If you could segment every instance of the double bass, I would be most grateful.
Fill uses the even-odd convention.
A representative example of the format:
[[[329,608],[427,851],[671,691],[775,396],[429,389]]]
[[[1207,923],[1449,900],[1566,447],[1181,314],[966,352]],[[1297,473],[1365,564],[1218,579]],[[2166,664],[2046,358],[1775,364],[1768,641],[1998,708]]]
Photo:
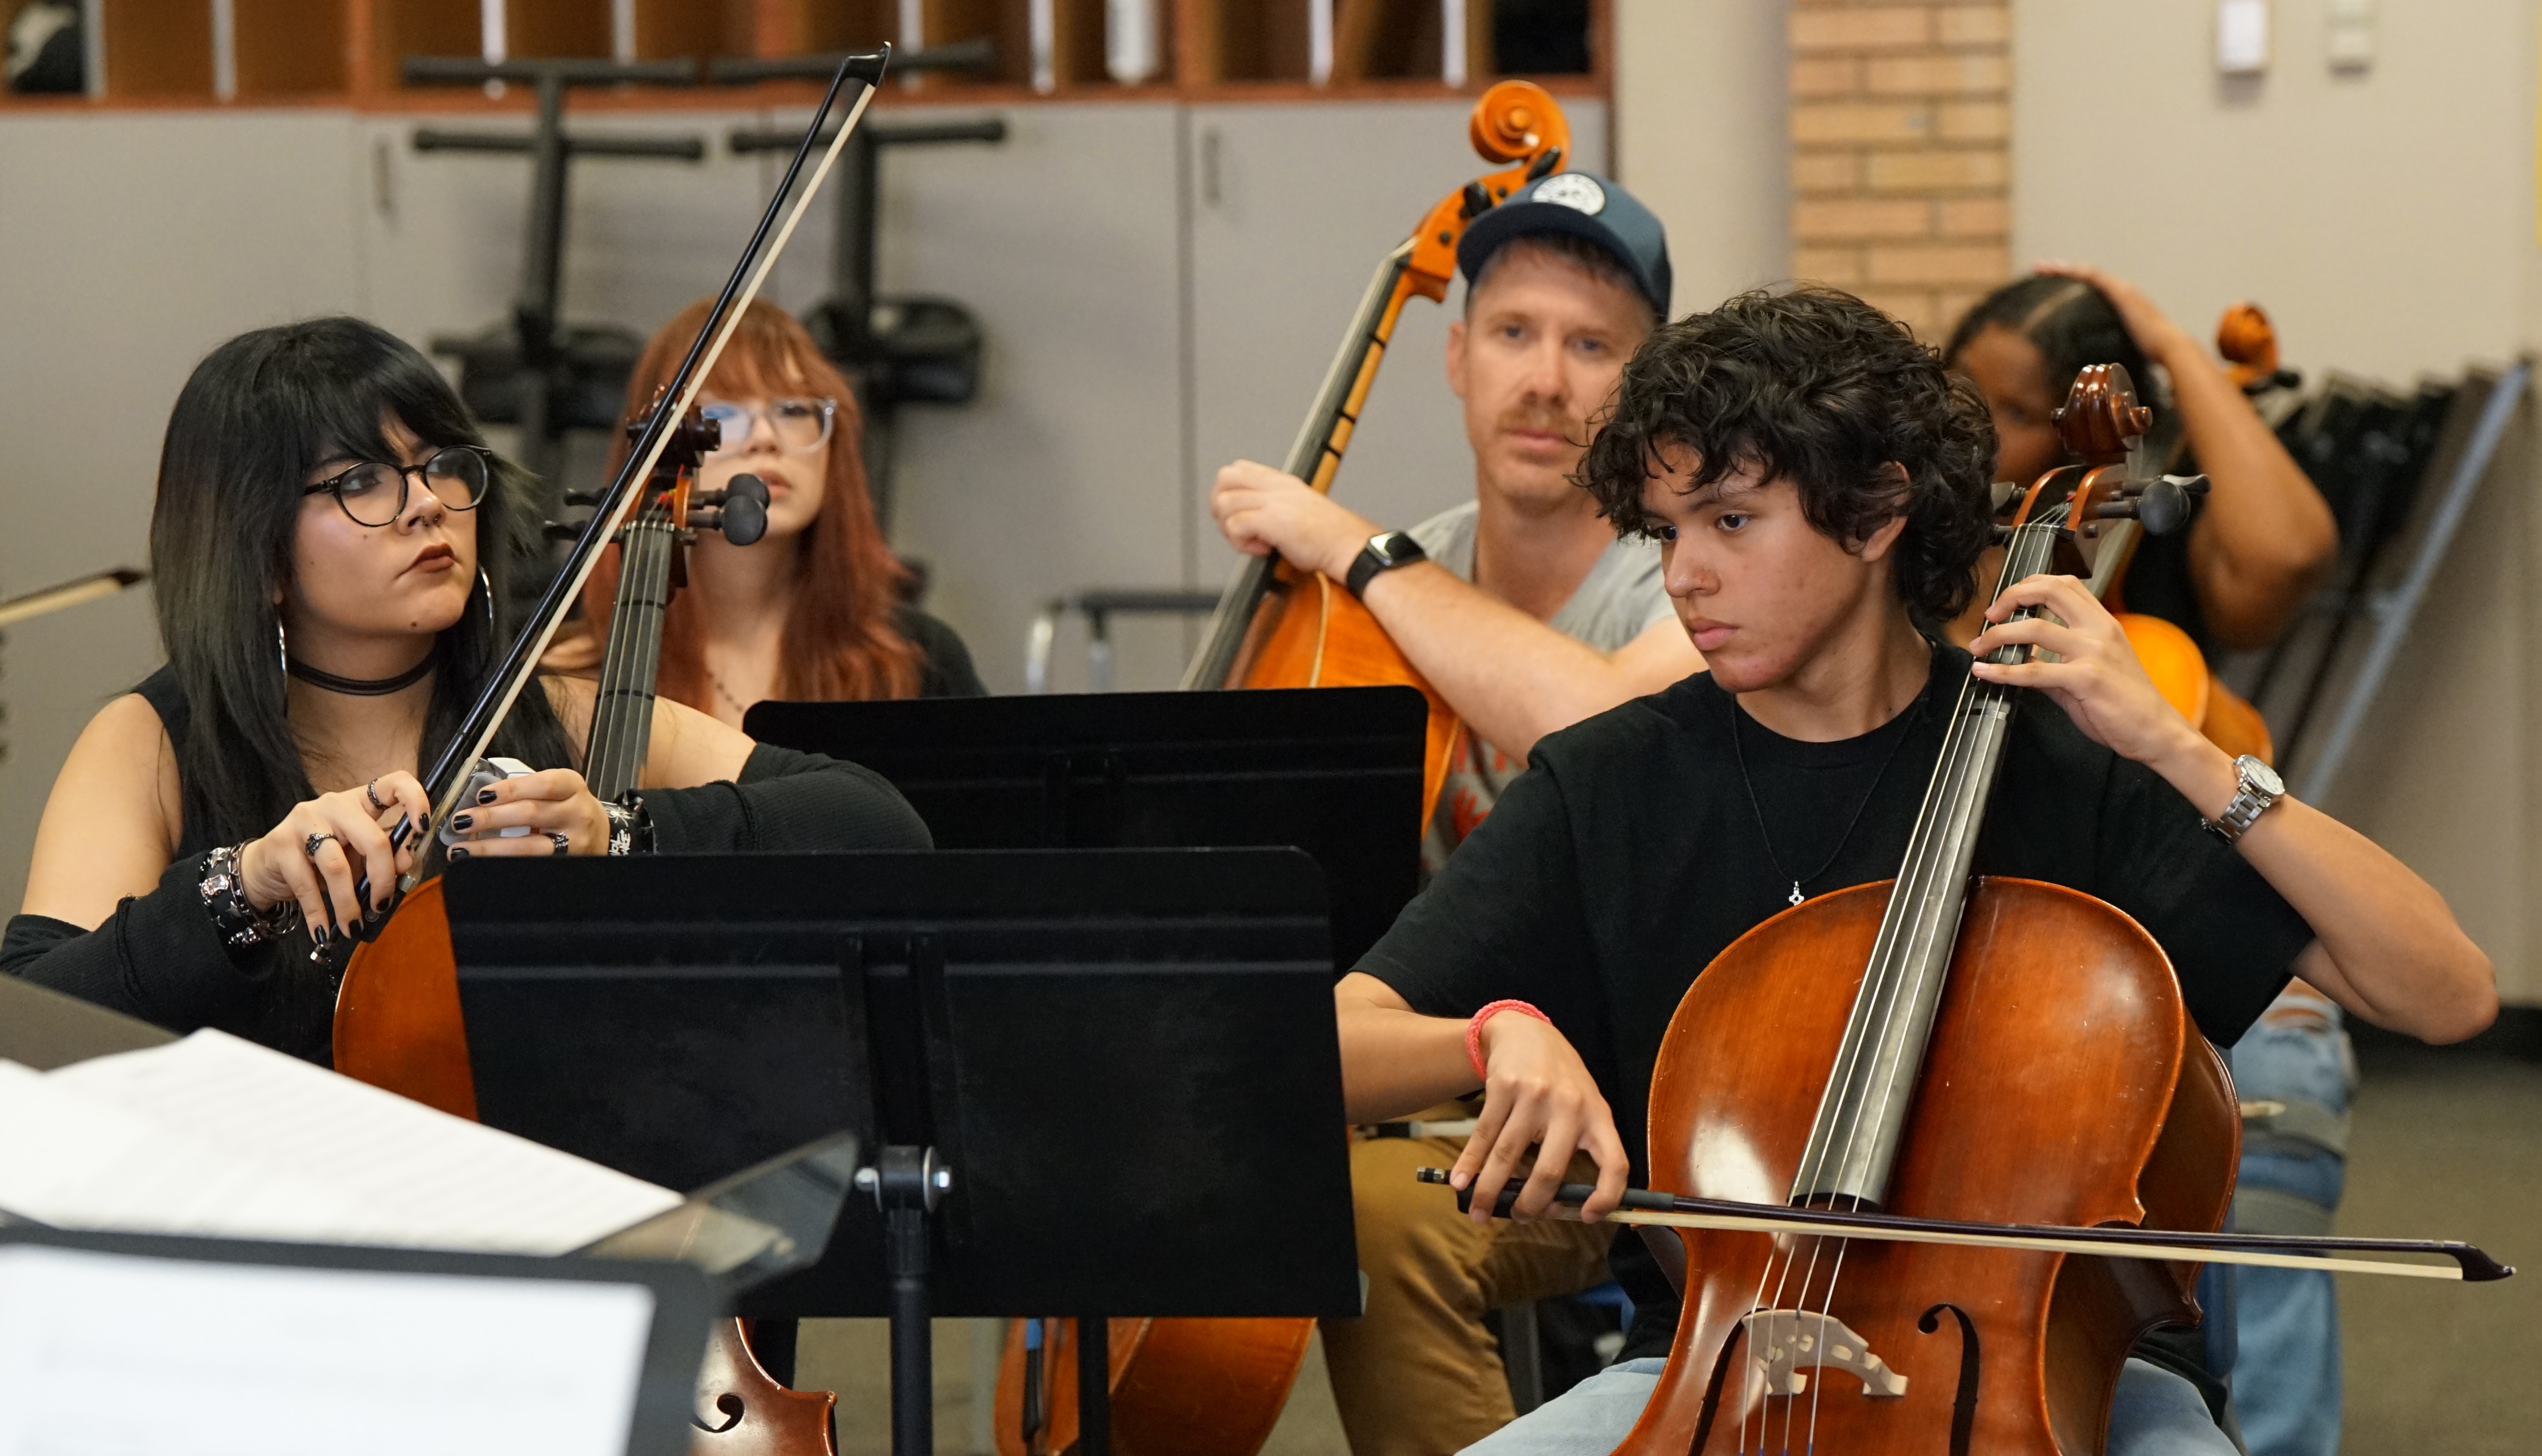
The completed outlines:
[[[1571,134],[1556,100],[1533,82],[1497,82],[1478,99],[1468,120],[1468,139],[1484,160],[1505,165],[1446,194],[1378,265],[1286,459],[1285,470],[1320,492],[1331,488],[1403,309],[1414,297],[1445,303],[1457,271],[1456,248],[1471,220],[1568,162]],[[1124,1453],[1175,1452],[1179,1456],[1253,1456],[1275,1424],[1309,1346],[1313,1320],[1153,1318],[1107,1321],[1112,1439]],[[1185,690],[1410,685],[1423,692],[1428,704],[1420,824],[1430,822],[1459,727],[1455,713],[1355,597],[1328,578],[1266,555],[1247,559],[1231,581],[1179,685]],[[1077,1324],[1064,1318],[1017,1321],[1009,1332],[995,1404],[1000,1456],[1063,1451],[1077,1440]]]
[[[843,60],[772,198],[704,324],[650,410],[628,425],[633,447],[547,591],[423,783],[433,805],[430,826],[400,823],[391,837],[401,843],[447,822],[465,794],[502,769],[484,758],[518,694],[532,690],[542,656],[609,545],[622,544],[623,571],[585,757],[585,778],[595,797],[614,802],[635,787],[649,736],[663,611],[681,568],[681,546],[691,529],[710,525],[743,545],[765,529],[766,488],[749,476],[711,497],[695,489],[694,472],[720,432],[695,408],[704,382],[860,121],[888,63],[888,47]],[[427,838],[390,915],[313,953],[327,959],[351,946],[341,971],[332,1031],[336,1070],[457,1116],[475,1118],[476,1105],[449,932],[440,893],[441,840]],[[692,1446],[702,1456],[835,1456],[829,1418],[834,1396],[785,1390],[759,1363],[738,1321],[717,1325],[701,1377]],[[795,191],[824,123],[853,80],[858,91],[807,184]]]

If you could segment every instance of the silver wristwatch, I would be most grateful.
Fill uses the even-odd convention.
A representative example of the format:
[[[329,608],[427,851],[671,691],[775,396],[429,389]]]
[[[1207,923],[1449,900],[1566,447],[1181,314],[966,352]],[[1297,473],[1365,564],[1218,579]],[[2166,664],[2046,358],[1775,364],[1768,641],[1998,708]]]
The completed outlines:
[[[2238,779],[2238,791],[2216,820],[2205,821],[2206,825],[2229,842],[2237,841],[2253,823],[2284,794],[2285,786],[2280,776],[2263,760],[2251,755],[2242,755],[2235,762]]]

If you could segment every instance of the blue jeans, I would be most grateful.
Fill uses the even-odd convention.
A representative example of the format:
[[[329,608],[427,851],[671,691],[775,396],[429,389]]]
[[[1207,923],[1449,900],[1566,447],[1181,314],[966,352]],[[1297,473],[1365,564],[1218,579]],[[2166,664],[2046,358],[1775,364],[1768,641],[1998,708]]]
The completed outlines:
[[[2238,1094],[2245,1104],[2282,1104],[2289,1112],[2247,1120],[2233,1225],[2241,1231],[2299,1234],[2325,1232],[2344,1190],[2345,1120],[2355,1079],[2354,1060],[2336,1006],[2299,984],[2289,988],[2228,1054]],[[2342,1366],[2335,1289],[2331,1275],[2316,1272],[2248,1268],[2237,1270],[2233,1405],[2251,1456],[2334,1456],[2341,1439]]]
[[[1465,1450],[1469,1456],[1607,1456],[1629,1432],[1657,1383],[1666,1361],[1647,1357],[1613,1365]],[[2121,1374],[2110,1422],[2107,1456],[2239,1456],[2232,1444],[2214,1422],[2197,1389],[2184,1378],[2142,1361],[2130,1359]]]

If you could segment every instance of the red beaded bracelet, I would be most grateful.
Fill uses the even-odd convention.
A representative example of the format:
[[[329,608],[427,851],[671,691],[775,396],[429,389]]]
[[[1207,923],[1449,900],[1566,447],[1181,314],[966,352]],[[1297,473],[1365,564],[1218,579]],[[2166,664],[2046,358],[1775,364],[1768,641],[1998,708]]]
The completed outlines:
[[[1551,1026],[1550,1018],[1533,1004],[1518,999],[1505,999],[1492,1002],[1479,1009],[1469,1020],[1465,1038],[1465,1047],[1478,1080],[1487,1081],[1488,1073],[1481,1051],[1480,1040],[1484,1022],[1492,1016],[1503,1011],[1517,1011]]]

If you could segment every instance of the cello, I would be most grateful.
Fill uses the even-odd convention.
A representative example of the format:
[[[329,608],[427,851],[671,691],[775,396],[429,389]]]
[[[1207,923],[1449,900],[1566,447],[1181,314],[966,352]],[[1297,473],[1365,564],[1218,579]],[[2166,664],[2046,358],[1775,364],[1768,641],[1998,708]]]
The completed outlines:
[[[1504,165],[1441,198],[1376,269],[1285,461],[1287,473],[1328,493],[1405,306],[1415,297],[1445,303],[1457,270],[1456,248],[1471,220],[1568,161],[1571,136],[1557,102],[1534,83],[1509,79],[1487,89],[1469,114],[1468,137],[1481,158]],[[1151,1318],[1107,1321],[1112,1441],[1124,1454],[1173,1452],[1181,1456],[1253,1456],[1277,1420],[1314,1333],[1312,1319]],[[1333,580],[1265,555],[1246,559],[1229,583],[1179,686],[1185,690],[1404,685],[1420,690],[1428,702],[1420,824],[1434,812],[1459,726],[1453,709],[1402,655],[1368,609]],[[999,1378],[996,1424],[999,1456],[1064,1451],[1078,1438],[1076,1321],[1033,1318],[1010,1327]]]
[[[611,802],[634,787],[649,736],[661,619],[687,531],[708,522],[695,508],[715,510],[714,527],[754,542],[765,525],[766,489],[695,492],[693,472],[720,433],[696,411],[696,400],[721,352],[856,130],[889,62],[887,46],[843,60],[778,186],[702,327],[650,410],[628,426],[634,444],[549,588],[423,782],[433,806],[429,825],[398,824],[391,837],[400,845],[447,821],[464,796],[504,769],[484,758],[516,697],[532,688],[540,660],[608,546],[624,537],[624,565],[612,637],[586,748],[586,778],[595,796]],[[351,950],[341,969],[333,1032],[335,1066],[344,1074],[472,1120],[476,1109],[449,932],[437,879],[443,842],[426,840],[412,873],[401,879],[393,912],[312,953],[323,961]],[[761,1366],[738,1320],[717,1324],[701,1375],[692,1447],[703,1456],[835,1456],[829,1419],[834,1396],[787,1391]],[[858,90],[816,169],[796,193],[822,126],[853,80]]]
[[[2058,885],[1971,875],[1985,811],[2021,691],[1971,676],[1961,690],[1896,879],[1828,893],[1757,924],[1695,976],[1667,1027],[1650,1080],[1648,1170],[1668,1209],[1737,1210],[1660,1240],[1681,1261],[1683,1307],[1666,1369],[1620,1452],[1640,1456],[1757,1449],[1844,1452],[2098,1453],[2122,1364],[2136,1336],[2157,1323],[2195,1323],[2198,1260],[2261,1261],[2254,1239],[2216,1234],[2231,1200],[2240,1122],[2227,1071],[2188,1014],[2167,955],[2132,919],[2100,900]],[[2045,570],[2089,575],[2108,522],[2138,517],[2162,493],[2117,465],[2057,467],[2029,487],[2016,513],[1996,593]],[[2116,369],[2099,365],[2079,381],[2059,424],[2097,446],[2142,436],[2147,421]],[[2504,1273],[2464,1254],[2455,1273]],[[2025,661],[2017,645],[1990,660]]]
[[[1469,118],[1468,139],[1483,159],[1508,165],[1464,184],[1436,203],[1409,236],[1380,261],[1283,467],[1317,491],[1329,492],[1401,313],[1415,296],[1444,304],[1457,269],[1456,248],[1469,222],[1528,183],[1562,169],[1570,159],[1568,124],[1551,95],[1530,81],[1499,81],[1479,98]],[[1338,583],[1268,555],[1247,558],[1228,585],[1179,686],[1185,690],[1403,685],[1421,690],[1428,701],[1421,824],[1428,824],[1444,783],[1458,725],[1455,712],[1402,654],[1367,608]]]

